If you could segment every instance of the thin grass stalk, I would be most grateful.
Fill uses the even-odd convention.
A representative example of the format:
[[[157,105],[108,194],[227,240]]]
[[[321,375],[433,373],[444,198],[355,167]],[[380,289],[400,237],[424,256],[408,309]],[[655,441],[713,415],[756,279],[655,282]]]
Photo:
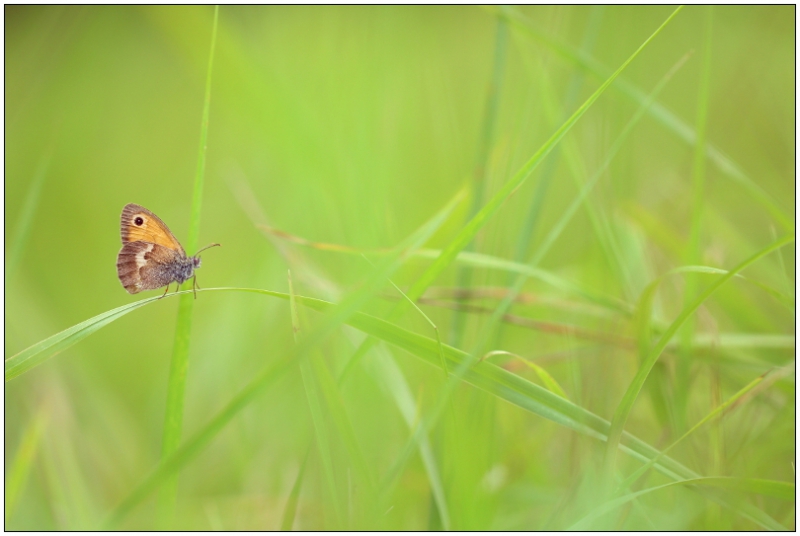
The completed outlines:
[[[45,407],[39,410],[31,423],[27,425],[21,439],[20,444],[14,457],[9,464],[5,485],[5,511],[4,516],[6,528],[9,528],[9,522],[13,517],[20,495],[29,477],[33,461],[38,451],[41,439],[49,418],[49,413]]]
[[[707,135],[710,76],[712,61],[711,53],[712,41],[713,8],[708,5],[706,17],[703,70],[701,74],[698,92],[695,130],[697,134],[692,169],[692,206],[689,237],[684,255],[684,265],[702,265],[701,242],[705,201],[706,165],[706,139]],[[696,320],[693,315],[681,329],[679,334],[681,345],[674,386],[675,398],[675,414],[677,418],[678,432],[685,430],[687,417],[687,408],[692,379],[691,369],[692,361],[692,342],[695,332]],[[683,298],[684,308],[695,299],[699,280],[696,274],[686,273]]]
[[[467,218],[473,218],[483,205],[486,186],[486,172],[488,164],[490,149],[493,143],[497,120],[497,113],[499,106],[499,98],[502,88],[503,76],[508,38],[508,24],[502,17],[496,17],[497,21],[495,40],[495,50],[492,74],[487,93],[486,104],[472,180],[472,202]],[[452,315],[451,345],[460,347],[462,339],[466,316],[455,310]],[[462,266],[458,272],[458,286],[462,288],[469,288],[472,274],[471,266]],[[470,242],[465,248],[467,252],[472,249],[474,242]]]
[[[518,236],[517,243],[513,260],[517,262],[523,262],[528,256],[529,246],[534,234],[545,196],[559,163],[562,151],[557,151],[546,160],[539,180],[533,193],[522,228]],[[593,48],[599,32],[602,15],[603,6],[594,6],[584,33],[581,50],[587,53]],[[566,121],[566,111],[573,108],[586,75],[578,71],[572,73],[562,108],[564,111],[558,122]],[[508,282],[510,287],[514,279],[511,275]]]
[[[39,202],[43,186],[49,167],[52,154],[48,151],[40,159],[30,184],[18,218],[14,232],[7,245],[4,282],[7,288],[14,279],[22,256]]]
[[[168,458],[178,447],[181,440],[186,382],[189,360],[189,352],[194,296],[182,295],[180,299],[169,377],[162,448],[162,459]],[[215,6],[207,71],[197,164],[192,200],[191,216],[186,247],[191,254],[197,250],[201,216],[210,107],[212,72],[218,24],[219,6]],[[165,483],[158,501],[158,520],[162,527],[169,528],[172,522],[177,494],[177,473]]]
[[[299,364],[303,383],[311,414],[318,448],[327,487],[333,506],[336,528],[345,528],[344,518],[344,512],[336,481],[333,457],[333,452],[318,390],[311,364],[308,359],[304,359]],[[296,345],[300,338],[301,328],[291,274],[288,271],[289,298],[293,335]]]
[[[285,506],[281,521],[280,531],[285,532],[291,531],[294,523],[302,485],[310,455],[311,449],[309,448],[306,452],[296,478]]]

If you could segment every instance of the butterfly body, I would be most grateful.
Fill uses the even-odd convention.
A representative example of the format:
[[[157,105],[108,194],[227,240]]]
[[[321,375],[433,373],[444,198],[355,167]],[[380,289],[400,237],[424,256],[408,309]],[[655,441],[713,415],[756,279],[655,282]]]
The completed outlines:
[[[121,218],[121,235],[123,246],[118,255],[117,262],[118,276],[123,287],[131,294],[167,286],[174,282],[181,284],[191,278],[196,278],[195,271],[201,264],[200,256],[187,256],[183,248],[163,221],[150,211],[139,205],[129,204],[124,207]]]

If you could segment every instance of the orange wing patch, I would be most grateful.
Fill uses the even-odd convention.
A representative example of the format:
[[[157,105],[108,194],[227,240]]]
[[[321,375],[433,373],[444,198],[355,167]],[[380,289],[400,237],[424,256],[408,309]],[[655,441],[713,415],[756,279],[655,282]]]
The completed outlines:
[[[149,210],[137,204],[127,204],[124,208],[121,217],[121,237],[123,244],[138,241],[154,243],[179,252],[182,257],[186,255],[181,245],[161,219]]]

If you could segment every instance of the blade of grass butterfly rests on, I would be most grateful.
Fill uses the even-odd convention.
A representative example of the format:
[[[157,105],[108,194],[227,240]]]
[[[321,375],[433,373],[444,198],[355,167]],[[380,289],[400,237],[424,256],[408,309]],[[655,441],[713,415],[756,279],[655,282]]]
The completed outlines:
[[[770,480],[749,478],[721,477],[701,477],[690,479],[680,480],[630,493],[612,500],[596,508],[577,522],[566,529],[567,531],[590,530],[597,529],[589,525],[592,521],[643,495],[674,486],[694,486],[712,488],[717,488],[727,491],[741,491],[779,498],[784,500],[793,501],[795,496],[795,488],[794,483]],[[763,522],[761,526],[770,530],[788,530],[770,518],[764,518],[758,517]],[[746,503],[737,503],[737,507],[742,509],[741,514],[745,517],[754,520],[746,515],[758,510]],[[708,498],[713,499],[713,490]]]
[[[43,340],[16,354],[5,361],[5,381],[8,381],[28,371],[51,357],[68,348],[115,320],[149,303],[157,301],[161,298],[156,296],[125,305],[100,314]]]
[[[411,301],[416,301],[433,282],[452,262],[477,233],[497,211],[510,195],[524,183],[531,173],[621,73],[681,10],[683,6],[679,6],[639,47],[555,132],[534,154],[498,191],[461,230],[440,255],[413,284],[407,293]],[[340,381],[345,378],[350,371],[374,342],[367,338],[352,357],[340,377]],[[389,316],[390,320],[396,320],[405,309],[405,302],[400,302]]]
[[[32,422],[27,425],[21,439],[13,460],[9,463],[7,468],[5,488],[5,518],[6,527],[12,518],[20,495],[28,478],[32,464],[38,450],[41,438],[49,419],[49,411],[43,406],[37,412]]]
[[[680,437],[664,449],[654,458],[649,461],[628,477],[618,486],[617,495],[626,492],[644,474],[663,456],[705,424],[739,405],[745,395],[750,394],[750,399],[759,391],[763,391],[777,380],[794,372],[794,362],[784,367],[772,369],[756,378],[724,402],[715,408]]]
[[[169,456],[176,449],[180,442],[183,420],[183,412],[189,356],[189,352],[194,298],[184,295],[180,299],[169,375],[162,446],[162,458]],[[196,172],[194,181],[190,221],[186,244],[187,252],[197,252],[201,216],[210,106],[212,72],[218,25],[219,6],[215,6],[214,11],[210,48],[205,85],[205,89]],[[177,475],[162,488],[158,503],[158,521],[162,527],[169,528],[172,521],[177,493]]]
[[[579,193],[550,230],[540,245],[525,264],[532,269],[536,267],[559,237],[581,205],[586,199],[622,147],[628,136],[658,95],[675,73],[690,57],[686,54],[664,75],[619,134],[609,150],[604,160],[594,173],[581,188]],[[510,289],[509,293],[496,308],[489,320],[482,327],[476,352],[482,354],[495,327],[508,311],[516,298],[522,290],[527,280],[527,274],[520,274]]]
[[[317,386],[309,359],[302,359],[299,364],[301,375],[309,406],[325,480],[332,502],[337,527],[345,527],[345,517],[336,482],[331,442]],[[296,343],[298,342],[301,329],[291,274],[289,270],[288,277],[289,295],[293,334]],[[301,476],[298,475],[298,483]]]
[[[530,21],[514,8],[503,6],[486,8],[507,18],[512,25],[526,35],[534,39],[577,68],[601,80],[608,77],[609,70],[597,61],[585,54],[578,52],[567,45],[558,42],[537,29]],[[780,208],[776,201],[742,170],[740,166],[711,143],[706,143],[706,155],[719,171],[746,189],[770,214],[787,231],[794,232],[794,219]],[[697,134],[693,128],[659,102],[655,102],[647,111],[649,115],[687,144],[694,145],[697,141]],[[620,78],[613,87],[632,101],[640,104],[646,100],[647,96],[645,92],[630,82]]]
[[[111,322],[151,302],[159,301],[160,297],[151,297],[107,311],[45,339],[5,360],[5,382],[24,373],[75,344]],[[551,284],[557,288],[589,298],[596,303],[617,311],[626,311],[623,307],[614,301],[609,301],[594,295],[589,294],[567,282],[543,270],[534,270],[519,264],[485,255],[470,253],[461,256],[478,266],[502,270],[506,269],[530,276]],[[793,345],[793,338],[765,339],[761,336],[754,335],[743,338],[730,339],[733,346],[753,347],[785,347]],[[693,268],[702,273],[728,273],[727,271],[709,267],[682,267],[671,271],[675,273]],[[736,276],[750,281],[768,291],[774,291],[779,297],[783,295],[755,281],[736,274]],[[435,257],[436,250],[430,255],[423,250],[424,258]],[[172,297],[170,293],[165,299]]]
[[[615,412],[609,434],[606,452],[605,475],[608,486],[615,469],[616,450],[620,440],[627,418],[650,371],[667,345],[680,327],[697,308],[721,286],[745,268],[773,251],[794,241],[794,236],[787,236],[762,249],[743,261],[738,265],[706,288],[689,306],[685,307],[678,316],[661,336],[657,343],[642,356],[641,364]],[[653,294],[664,275],[650,284],[642,293],[641,303],[647,307],[652,300]]]
[[[610,426],[608,422],[585,409],[503,369],[487,363],[479,363],[464,374],[465,381],[495,396],[570,429],[602,441],[606,439]],[[292,352],[289,356],[261,373],[220,412],[188,440],[168,459],[160,463],[155,469],[113,512],[107,524],[113,526],[136,505],[156,489],[164,478],[184,465],[202,450],[228,422],[264,388],[282,376],[303,354]],[[416,334],[389,322],[356,311],[345,321],[348,325],[403,349],[439,369],[439,346],[436,340]],[[624,431],[618,448],[644,463],[658,455],[659,451]],[[668,477],[677,480],[696,478],[700,476],[668,456],[663,456],[655,466],[656,470]],[[296,302],[329,316],[342,306],[312,298],[297,296]],[[259,289],[235,288],[204,289],[198,292],[248,292],[289,300],[289,294]],[[462,351],[443,344],[442,348],[451,371],[470,357]],[[757,509],[755,513],[745,513],[749,519],[754,519],[766,528],[780,525]],[[298,345],[309,345],[304,339]]]

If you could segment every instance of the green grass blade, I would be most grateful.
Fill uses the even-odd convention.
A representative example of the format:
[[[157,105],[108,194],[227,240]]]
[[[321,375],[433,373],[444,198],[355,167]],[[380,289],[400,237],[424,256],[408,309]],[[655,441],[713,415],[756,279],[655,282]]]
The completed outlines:
[[[331,499],[336,520],[336,526],[344,528],[344,512],[336,481],[331,443],[322,406],[314,376],[314,372],[308,359],[303,359],[299,364],[302,379],[312,419],[326,483]],[[301,328],[291,274],[289,271],[288,278],[290,307],[293,335],[297,344],[301,332]]]
[[[310,449],[304,457],[286,504],[284,510],[280,527],[281,531],[286,532],[291,531],[294,524],[300,493],[302,488],[302,484],[310,454]]]
[[[189,353],[194,296],[183,295],[180,299],[169,377],[162,448],[162,458],[167,457],[177,449],[181,438],[186,379],[188,369]],[[192,201],[191,216],[186,248],[190,255],[197,251],[202,204],[208,130],[212,73],[218,23],[219,6],[215,6],[212,30],[200,134],[200,140]],[[158,502],[159,512],[158,517],[161,524],[168,529],[172,521],[177,493],[177,475],[164,486]]]
[[[491,357],[498,355],[506,355],[518,359],[535,372],[546,388],[555,394],[563,398],[568,399],[568,397],[563,389],[553,377],[542,367],[526,359],[519,355],[510,352],[497,350],[490,352],[483,357],[482,360]]]
[[[9,381],[35,367],[51,357],[79,342],[106,325],[146,304],[156,301],[160,297],[151,297],[107,311],[69,328],[37,343],[5,360],[5,381]]]
[[[44,182],[48,171],[51,158],[51,154],[48,153],[41,158],[33,177],[20,212],[14,233],[8,243],[6,253],[5,276],[6,287],[13,280],[20,262],[23,250],[28,241],[28,237],[39,202]]]
[[[33,460],[38,450],[41,438],[48,420],[48,414],[44,408],[36,414],[32,422],[26,427],[15,455],[8,467],[5,488],[5,523],[7,528],[10,519],[12,518],[21,493],[28,478]]]
[[[392,396],[409,430],[413,432],[418,423],[418,406],[412,395],[411,391],[402,371],[392,356],[382,344],[376,348],[377,354],[376,359],[369,360],[367,367],[378,380]],[[440,471],[427,434],[423,434],[418,443],[419,452],[428,477],[434,502],[436,506],[443,530],[451,530],[451,519]],[[436,343],[441,345],[440,340]]]
[[[502,17],[497,17],[497,26],[495,40],[495,50],[492,74],[487,93],[486,104],[479,140],[477,152],[477,158],[474,166],[472,180],[472,200],[468,218],[472,218],[478,211],[483,204],[484,187],[486,180],[486,170],[491,147],[493,141],[499,103],[499,96],[502,89],[503,75],[508,38],[508,30],[507,23]],[[460,346],[464,326],[465,314],[455,310],[452,314],[451,343],[455,346]],[[462,266],[458,274],[458,287],[465,288],[470,287],[471,275],[471,266]],[[466,248],[470,249],[469,243]]]
[[[536,228],[545,198],[559,161],[555,153],[546,162],[542,172],[542,176],[535,188],[523,225],[518,237],[513,261],[523,262],[527,255],[528,249]],[[595,6],[592,10],[589,21],[585,30],[582,45],[582,50],[589,50],[594,46],[599,30],[602,17],[603,6]],[[564,112],[572,108],[577,100],[584,78],[584,74],[576,71],[571,77],[558,123],[562,122],[566,118]],[[509,285],[514,281],[509,280]]]
[[[105,523],[107,529],[115,527],[124,516],[151,493],[160,487],[163,483],[167,479],[203,450],[206,445],[232,420],[234,416],[251,402],[262,390],[271,385],[286,374],[295,363],[289,359],[284,359],[274,366],[270,367],[257,376],[241,391],[207,424],[180,447],[171,455],[160,463],[152,473],[124,500],[115,509]]]
[[[615,412],[611,427],[606,451],[607,467],[606,471],[607,477],[613,474],[616,451],[627,418],[650,371],[671,339],[686,320],[697,308],[721,286],[745,268],[773,251],[794,241],[794,236],[788,236],[771,244],[756,253],[719,278],[702,292],[689,306],[685,307],[679,315],[662,335],[658,341],[643,359],[635,377],[632,381]],[[648,289],[645,294],[652,291]]]
[[[712,27],[712,17],[713,9],[710,5],[707,9],[705,36],[703,69],[699,86],[695,130],[697,134],[692,171],[690,228],[688,241],[683,256],[685,264],[690,265],[700,264],[701,260],[700,244],[705,207],[706,161],[706,140],[711,61]],[[679,330],[680,346],[674,385],[674,404],[678,430],[685,430],[686,414],[691,383],[692,345],[695,329],[695,317],[688,318],[683,327]],[[683,301],[684,308],[696,298],[696,289],[700,279],[690,272],[685,278]]]
[[[352,423],[346,411],[342,397],[335,380],[329,369],[322,359],[310,359],[303,362],[312,364],[317,383],[320,387],[333,422],[337,429],[344,443],[352,462],[359,481],[358,488],[366,488],[366,499],[373,498],[376,487],[375,479],[372,475],[363,452],[358,443]]]

